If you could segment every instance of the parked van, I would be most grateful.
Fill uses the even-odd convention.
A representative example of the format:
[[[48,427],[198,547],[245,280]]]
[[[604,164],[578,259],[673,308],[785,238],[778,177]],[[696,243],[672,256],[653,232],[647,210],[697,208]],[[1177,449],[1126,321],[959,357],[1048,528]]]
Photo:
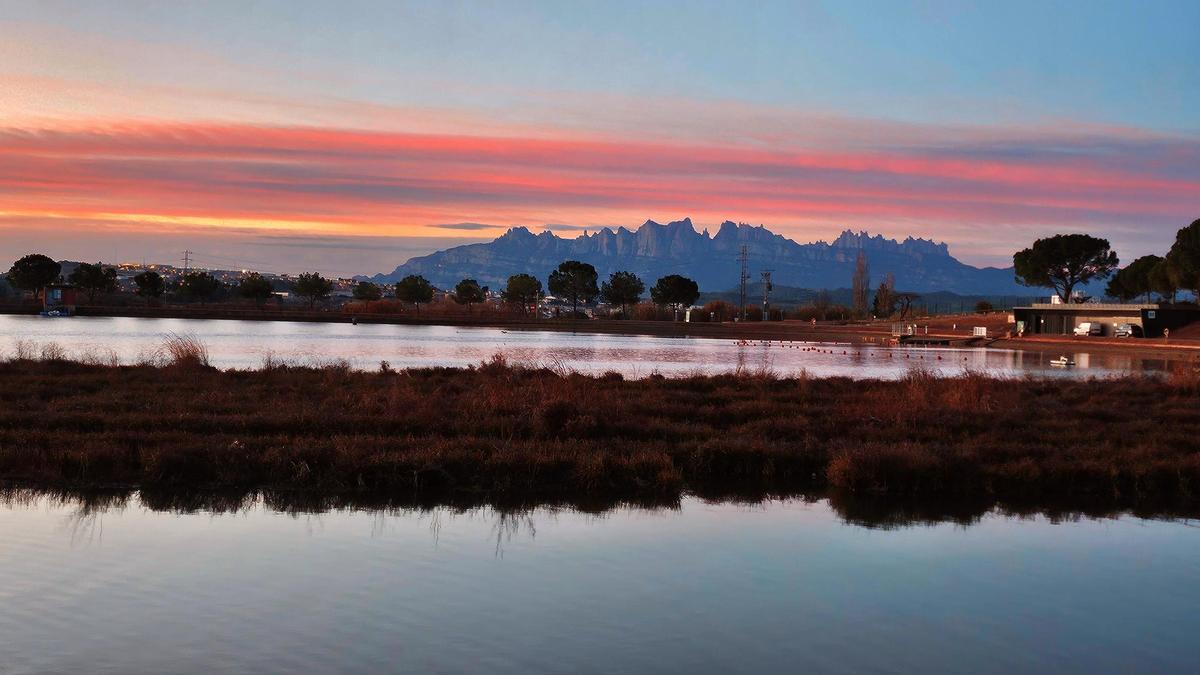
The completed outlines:
[[[1096,322],[1083,322],[1074,328],[1074,336],[1099,336],[1103,334],[1103,324]]]

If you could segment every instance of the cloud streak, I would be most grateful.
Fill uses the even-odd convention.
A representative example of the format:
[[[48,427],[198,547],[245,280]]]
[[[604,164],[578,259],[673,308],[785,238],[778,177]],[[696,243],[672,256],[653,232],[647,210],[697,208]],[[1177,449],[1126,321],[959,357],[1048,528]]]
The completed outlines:
[[[574,228],[617,222],[636,224],[648,216],[688,214],[710,223],[726,218],[761,221],[799,237],[819,226],[822,234],[842,225],[907,230],[972,245],[980,255],[999,255],[1036,234],[1059,229],[1088,229],[1121,240],[1140,230],[1139,240],[1169,240],[1173,228],[1195,217],[1200,193],[1200,139],[1094,129],[1079,133],[956,130],[940,141],[934,131],[891,137],[883,124],[868,147],[803,149],[791,143],[773,146],[559,136],[554,138],[375,132],[334,128],[243,125],[126,123],[96,128],[11,128],[0,130],[0,211],[8,220],[49,216],[85,221],[199,225],[342,235],[420,235],[488,231],[492,223],[575,223]],[[987,243],[1001,231],[1007,240]]]

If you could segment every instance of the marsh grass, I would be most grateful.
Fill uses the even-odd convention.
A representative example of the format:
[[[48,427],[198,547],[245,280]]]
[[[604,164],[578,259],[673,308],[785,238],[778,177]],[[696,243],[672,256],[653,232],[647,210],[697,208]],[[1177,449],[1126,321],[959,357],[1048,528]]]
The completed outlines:
[[[170,364],[176,367],[185,369],[200,368],[211,368],[208,347],[194,335],[170,333],[165,336],[163,347],[163,351]]]
[[[85,362],[64,361],[55,352],[28,346],[0,365],[0,481],[51,487],[139,486],[148,491],[195,489],[297,491],[318,494],[451,495],[513,500],[646,498],[669,501],[683,494],[759,496],[821,490],[916,499],[1142,503],[1153,501],[1188,504],[1200,497],[1200,374],[1185,370],[1164,378],[1136,377],[1097,380],[999,379],[970,371],[947,378],[916,369],[896,382],[780,375],[760,371],[676,378],[578,374],[564,368],[512,363],[499,355],[473,368],[355,371],[345,363],[291,365],[267,356],[259,370],[220,371],[208,366],[207,350],[193,338],[172,336],[158,361],[121,366],[101,358]]]

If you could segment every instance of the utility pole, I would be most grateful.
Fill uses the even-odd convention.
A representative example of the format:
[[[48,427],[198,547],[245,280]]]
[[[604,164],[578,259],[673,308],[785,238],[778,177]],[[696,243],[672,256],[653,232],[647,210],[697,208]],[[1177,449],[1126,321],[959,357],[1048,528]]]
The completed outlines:
[[[739,308],[740,320],[744,322],[746,318],[747,292],[747,283],[749,279],[748,266],[748,246],[744,244],[740,248],[739,260],[740,264],[740,283]]]
[[[190,266],[192,252],[189,250],[185,250],[183,253],[184,276],[188,274]]]
[[[772,270],[762,270],[760,274],[763,287],[763,296],[762,303],[763,321],[769,321],[769,297],[770,293],[773,289],[771,281],[771,276]]]

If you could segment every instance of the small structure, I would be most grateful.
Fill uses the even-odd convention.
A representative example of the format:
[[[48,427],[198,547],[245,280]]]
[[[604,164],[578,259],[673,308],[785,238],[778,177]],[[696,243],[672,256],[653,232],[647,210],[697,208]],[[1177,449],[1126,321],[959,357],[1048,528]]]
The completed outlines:
[[[57,316],[62,315],[69,316],[74,315],[76,309],[78,289],[74,285],[62,284],[52,284],[42,288],[43,308],[43,314]]]
[[[1120,325],[1139,326],[1144,337],[1161,337],[1164,330],[1174,329],[1200,320],[1200,307],[1147,304],[1107,303],[1087,302],[1070,304],[1062,303],[1036,303],[1026,307],[1014,308],[1013,315],[1019,333],[1030,334],[1073,335],[1081,324],[1097,324],[1101,326],[1101,335],[1112,337]]]

